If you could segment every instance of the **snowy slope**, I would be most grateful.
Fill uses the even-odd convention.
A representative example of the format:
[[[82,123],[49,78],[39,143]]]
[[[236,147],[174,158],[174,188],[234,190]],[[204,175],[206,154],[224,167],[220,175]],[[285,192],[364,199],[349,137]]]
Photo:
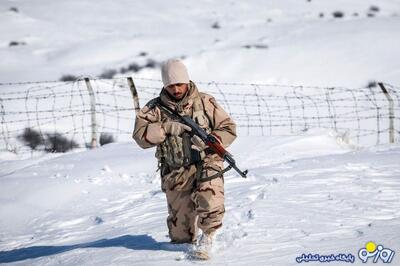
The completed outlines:
[[[253,82],[303,85],[361,87],[372,79],[400,85],[400,35],[400,2],[396,0],[335,0],[240,1],[228,0],[173,1],[83,0],[55,1],[1,0],[0,5],[0,82],[56,80],[65,74],[99,76],[104,70],[125,67],[132,63],[143,65],[150,59],[160,62],[171,57],[183,57],[193,81]],[[298,136],[246,137],[242,133],[231,149],[241,168],[250,170],[249,179],[242,179],[233,172],[226,174],[226,214],[223,227],[217,236],[212,265],[298,265],[294,259],[304,253],[325,254],[352,253],[356,258],[354,265],[362,265],[356,254],[367,242],[373,241],[397,252],[391,265],[399,265],[400,240],[400,186],[400,145],[371,147],[363,149],[346,146],[341,138],[328,131],[309,131]],[[169,245],[165,220],[167,215],[165,195],[161,191],[153,150],[141,150],[131,141],[119,142],[93,150],[78,150],[65,154],[39,156],[0,154],[0,264],[25,265],[191,265],[183,256],[186,246]],[[124,73],[133,77],[160,78],[159,69],[145,68],[137,73]],[[12,109],[5,105],[7,111],[20,111],[24,104],[14,101]],[[39,109],[49,109],[51,98],[40,102]],[[331,14],[341,10],[345,17],[334,19]],[[10,47],[12,40],[23,44]],[[370,11],[371,6],[377,6],[380,11]],[[283,93],[266,90],[262,94]],[[24,90],[16,85],[7,88]],[[328,265],[347,265],[341,262]],[[128,95],[125,100],[132,104]]]
[[[399,203],[400,189],[400,169],[398,164],[400,146],[383,146],[362,150],[353,150],[340,144],[331,132],[313,132],[301,136],[239,138],[231,148],[241,168],[248,168],[250,172],[248,179],[243,179],[233,172],[226,174],[226,214],[223,228],[218,234],[212,264],[219,265],[298,265],[294,259],[304,253],[336,254],[341,253],[350,253],[357,257],[355,265],[362,265],[356,254],[369,241],[375,241],[395,251],[399,251],[400,223]],[[167,215],[165,195],[161,191],[153,150],[141,150],[133,143],[119,143],[105,146],[95,150],[71,153],[56,157],[52,156],[35,161],[31,160],[29,165],[23,160],[0,162],[0,233],[0,262],[11,262],[16,265],[190,265],[189,261],[182,259],[186,247],[169,245],[165,220]],[[399,259],[395,256],[393,265],[397,265]]]
[[[192,2],[182,1],[104,1],[72,0],[66,2],[43,0],[33,3],[27,0],[3,0],[0,4],[0,15],[2,22],[0,26],[0,82],[43,80],[57,80],[64,74],[99,76],[104,69],[119,69],[135,62],[143,66],[148,58],[160,62],[166,58],[184,56],[194,81],[232,81],[331,86],[336,85],[363,87],[371,80],[378,80],[400,85],[400,55],[398,51],[400,39],[397,33],[400,26],[400,3],[395,0],[384,0],[378,2],[374,0],[336,1],[323,0],[303,1],[295,0],[281,1],[271,0],[235,1],[231,0],[217,1],[204,0]],[[159,71],[147,68],[136,74],[143,77],[159,78]],[[332,14],[336,11],[344,12],[344,18],[334,19]],[[27,44],[9,47],[10,41],[24,42]],[[8,10],[12,7],[18,8],[18,13]],[[370,11],[371,6],[377,7],[377,11]],[[147,56],[138,56],[145,51]]]

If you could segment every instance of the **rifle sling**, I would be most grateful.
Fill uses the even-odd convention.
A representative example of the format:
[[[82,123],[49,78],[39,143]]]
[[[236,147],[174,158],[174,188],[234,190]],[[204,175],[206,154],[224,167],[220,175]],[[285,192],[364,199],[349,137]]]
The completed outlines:
[[[226,172],[227,172],[232,169],[232,166],[229,165],[229,166],[215,174],[211,176],[204,178],[201,177],[201,176],[203,169],[203,165],[201,164],[197,164],[196,167],[197,168],[196,175],[196,180],[199,182],[205,182],[210,181],[213,179],[220,177]]]

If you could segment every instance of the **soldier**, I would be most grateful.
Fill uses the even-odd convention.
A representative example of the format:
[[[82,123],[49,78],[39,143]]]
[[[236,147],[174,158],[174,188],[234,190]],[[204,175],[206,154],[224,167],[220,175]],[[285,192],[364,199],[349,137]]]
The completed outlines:
[[[167,222],[171,243],[188,243],[195,244],[197,240],[198,228],[203,232],[195,249],[207,252],[211,247],[213,237],[217,229],[221,227],[224,213],[224,196],[223,159],[216,154],[198,137],[190,134],[191,128],[175,120],[158,107],[159,102],[183,115],[188,115],[209,134],[215,136],[225,148],[231,144],[236,137],[236,126],[234,122],[212,96],[198,91],[196,84],[190,80],[185,66],[179,59],[170,59],[163,64],[161,69],[162,79],[164,85],[158,97],[152,100],[144,106],[136,116],[135,127],[133,134],[134,139],[140,147],[145,148],[156,147],[156,156],[161,174],[162,189],[166,194],[168,206],[168,214]]]

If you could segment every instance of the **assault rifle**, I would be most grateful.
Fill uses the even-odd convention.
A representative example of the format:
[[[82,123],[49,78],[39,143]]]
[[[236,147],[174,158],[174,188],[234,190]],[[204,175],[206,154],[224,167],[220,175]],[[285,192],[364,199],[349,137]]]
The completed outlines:
[[[194,121],[188,116],[181,116],[179,113],[158,101],[157,105],[172,117],[176,118],[178,120],[192,129],[192,133],[196,135],[209,147],[225,161],[230,165],[222,171],[224,172],[228,171],[233,168],[244,178],[248,177],[247,176],[248,170],[242,171],[237,167],[232,155],[227,151],[225,149],[217,139],[214,135],[209,134]]]

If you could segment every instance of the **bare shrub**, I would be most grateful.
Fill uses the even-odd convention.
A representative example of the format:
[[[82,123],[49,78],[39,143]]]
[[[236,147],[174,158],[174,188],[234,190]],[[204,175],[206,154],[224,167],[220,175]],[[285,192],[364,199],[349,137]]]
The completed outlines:
[[[138,64],[136,63],[133,63],[129,64],[127,68],[129,71],[138,72],[140,70],[141,70],[142,67]]]
[[[101,73],[99,77],[103,79],[110,79],[114,77],[117,73],[117,71],[112,69],[109,69],[105,70]]]
[[[17,7],[11,7],[9,10],[9,11],[17,13],[19,13],[19,11]]]
[[[26,45],[26,42],[22,41],[18,42],[20,41],[10,41],[9,43],[9,47],[22,45]]]
[[[37,131],[31,128],[25,128],[23,133],[22,134],[18,136],[18,139],[22,141],[27,146],[34,150],[38,148],[39,146],[44,144],[44,140],[41,134]]]
[[[46,136],[45,147],[45,151],[48,152],[54,153],[58,153],[62,152],[63,153],[78,147],[80,146],[77,143],[72,140],[70,140],[63,136],[59,133],[47,133]]]
[[[156,68],[157,64],[157,63],[156,61],[152,59],[148,59],[147,62],[144,67],[151,68]]]
[[[59,80],[64,82],[71,81],[75,81],[79,78],[77,76],[69,74],[65,74],[64,76],[63,74]]]
[[[114,136],[112,134],[108,133],[101,133],[100,137],[99,142],[101,146],[111,143],[115,142]]]
[[[248,49],[254,48],[257,49],[267,49],[269,48],[268,45],[262,44],[246,44],[248,45],[244,45],[241,47]]]
[[[366,86],[368,88],[373,88],[377,87],[377,82],[373,80],[371,82],[370,80]]]
[[[214,29],[220,29],[221,27],[219,23],[218,22],[214,22],[211,27]]]
[[[343,18],[344,17],[344,13],[341,11],[334,11],[332,14],[334,18]]]
[[[380,8],[377,6],[373,6],[375,5],[371,6],[370,5],[369,11],[372,12],[376,12],[376,13],[380,11]]]

